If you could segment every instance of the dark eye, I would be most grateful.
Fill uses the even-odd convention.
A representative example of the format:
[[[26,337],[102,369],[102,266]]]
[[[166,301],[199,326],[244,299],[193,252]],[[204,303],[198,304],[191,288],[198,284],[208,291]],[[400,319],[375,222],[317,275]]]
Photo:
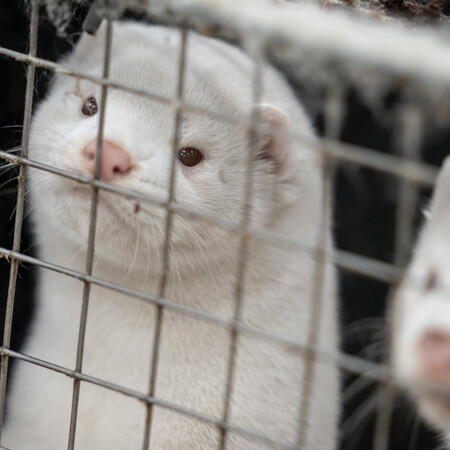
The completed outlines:
[[[82,113],[87,116],[91,116],[95,115],[98,111],[98,107],[97,102],[95,98],[91,96],[86,100],[81,109]]]
[[[178,156],[180,161],[183,165],[191,167],[196,165],[200,163],[202,159],[202,155],[200,151],[195,148],[189,147],[188,148],[184,148],[180,150]]]

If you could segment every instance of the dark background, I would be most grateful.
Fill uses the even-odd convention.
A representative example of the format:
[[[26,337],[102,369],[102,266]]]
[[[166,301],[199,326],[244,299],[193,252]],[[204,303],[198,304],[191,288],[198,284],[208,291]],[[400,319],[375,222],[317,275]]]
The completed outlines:
[[[395,218],[398,183],[395,179],[372,170],[343,166],[337,174],[334,219],[335,239],[339,248],[387,262],[393,261]],[[344,351],[375,361],[381,361],[386,353],[386,332],[385,313],[389,285],[349,273],[341,272],[340,277],[341,305],[340,310]],[[350,87],[346,95],[346,112],[341,137],[343,141],[386,152],[395,152],[394,140],[399,125],[395,119],[401,93],[395,87],[383,94],[376,111],[362,99],[358,89]],[[369,407],[377,391],[373,385],[363,383],[361,389],[355,389],[363,381],[343,373],[345,407],[342,422],[342,449],[368,449],[372,446],[375,409]],[[5,150],[20,144],[27,67],[0,55],[0,149]],[[399,397],[395,402],[389,450],[429,450],[437,447],[438,442],[416,417],[405,398]],[[27,7],[16,0],[1,0],[0,5],[0,46],[23,52],[27,51],[29,24]],[[35,281],[35,268],[21,264],[17,287],[12,340],[12,349],[19,349],[33,313],[33,301]],[[17,168],[4,168],[0,161],[0,247],[11,248],[13,237]],[[53,27],[45,18],[46,11],[42,10],[39,32],[38,56],[55,60],[72,46],[68,38],[57,38]],[[427,123],[423,153],[425,161],[439,165],[446,153],[446,145],[450,137],[449,120],[446,127]],[[2,333],[9,274],[9,262],[0,258],[0,332]],[[25,218],[21,249],[28,254],[37,256],[38,250],[33,244],[32,232],[28,218]],[[35,102],[43,97],[51,74],[38,69],[36,79]],[[79,32],[87,8],[79,8],[68,31],[68,36],[73,37],[75,32]],[[314,112],[316,126],[319,131],[323,128],[320,108]],[[417,216],[417,225],[421,220],[419,210],[430,194],[423,190]]]

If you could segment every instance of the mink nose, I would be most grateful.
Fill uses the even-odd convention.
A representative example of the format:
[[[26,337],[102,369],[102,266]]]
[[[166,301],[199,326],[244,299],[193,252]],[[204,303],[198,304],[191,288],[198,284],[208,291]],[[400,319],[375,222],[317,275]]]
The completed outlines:
[[[426,379],[434,382],[450,384],[450,332],[436,331],[428,331],[423,336],[419,344],[419,362],[422,372]]]
[[[104,181],[111,181],[119,175],[125,174],[129,172],[131,167],[131,158],[127,151],[114,143],[104,139],[102,143],[101,162],[101,169],[100,178]],[[97,146],[97,140],[92,140],[85,148],[83,152],[85,160],[84,163],[87,170],[93,175],[95,171],[95,158]]]

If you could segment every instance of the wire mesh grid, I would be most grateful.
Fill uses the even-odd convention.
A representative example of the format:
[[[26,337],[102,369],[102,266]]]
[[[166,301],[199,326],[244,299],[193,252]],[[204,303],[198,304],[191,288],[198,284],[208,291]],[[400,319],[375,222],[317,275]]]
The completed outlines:
[[[289,133],[289,139],[316,147],[324,156],[324,193],[319,239],[316,243],[301,242],[273,232],[251,229],[249,217],[252,201],[252,144],[255,131],[267,130],[276,135],[284,132],[259,123],[256,108],[246,122],[242,122],[217,111],[212,111],[187,102],[183,97],[183,80],[186,56],[186,47],[189,37],[188,25],[210,33],[218,24],[222,35],[239,35],[246,49],[255,60],[254,103],[258,104],[261,88],[261,67],[266,45],[289,46],[291,51],[310,46],[314,51],[310,28],[292,36],[292,40],[274,34],[265,16],[256,14],[259,30],[249,18],[252,9],[236,8],[236,14],[241,14],[241,21],[232,22],[221,9],[199,1],[192,10],[181,2],[169,2],[164,6],[158,3],[144,6],[165,20],[175,11],[182,22],[176,98],[168,98],[146,89],[140,89],[109,79],[111,44],[113,36],[111,19],[107,21],[103,70],[101,78],[75,71],[36,56],[39,13],[39,0],[32,0],[29,47],[28,55],[0,47],[0,55],[28,65],[23,133],[20,154],[0,150],[0,159],[20,165],[13,247],[0,249],[0,256],[10,260],[10,274],[3,342],[1,349],[0,416],[4,414],[8,362],[12,357],[73,378],[73,394],[68,446],[74,449],[80,386],[83,381],[138,399],[146,404],[146,417],[142,448],[147,449],[150,443],[153,405],[176,411],[217,427],[221,432],[220,449],[225,448],[227,433],[231,430],[283,448],[305,449],[305,431],[308,418],[314,360],[337,365],[342,369],[380,382],[380,394],[385,400],[379,410],[373,449],[387,449],[391,408],[385,406],[389,401],[395,380],[387,364],[375,363],[343,352],[327,353],[317,345],[325,262],[331,260],[338,268],[388,283],[395,288],[402,276],[414,235],[414,218],[420,186],[432,187],[438,170],[423,162],[420,153],[423,130],[423,111],[417,102],[405,102],[399,115],[401,127],[398,140],[399,156],[383,154],[373,150],[344,143],[339,140],[343,120],[345,87],[338,79],[328,85],[325,103],[325,134],[319,141],[309,142],[304,137]],[[193,111],[246,129],[250,140],[244,206],[241,224],[237,225],[223,218],[208,215],[179,203],[175,199],[175,157],[178,146],[181,118],[184,111]],[[100,170],[105,108],[109,88],[135,93],[171,106],[175,115],[168,200],[164,201],[100,181]],[[246,334],[295,348],[303,354],[306,362],[298,435],[296,445],[273,439],[229,422],[229,410],[235,364],[236,341],[239,334]],[[28,159],[28,146],[36,68],[43,68],[62,75],[89,80],[101,85],[100,115],[94,177],[90,178]],[[155,391],[163,314],[168,310],[191,316],[229,330],[231,338],[223,416],[217,419],[157,398]],[[248,240],[252,236],[281,245],[298,248],[315,259],[314,291],[312,298],[313,312],[307,341],[302,344],[242,322],[241,308]],[[148,392],[139,392],[83,373],[82,360],[91,285],[97,285],[155,305],[157,310]],[[158,295],[152,295],[92,276],[94,254],[98,195],[100,189],[166,209],[165,243]],[[240,241],[240,256],[236,268],[235,308],[232,321],[167,300],[165,296],[169,266],[169,249],[172,221],[175,214],[185,215],[210,225],[217,225],[238,236]],[[12,320],[19,263],[27,263],[77,279],[84,283],[83,299],[75,369],[69,369],[10,349]],[[28,166],[92,186],[92,197],[86,269],[81,272],[20,253],[21,233],[25,204],[25,179]],[[342,250],[331,251],[326,248],[326,234],[330,224],[327,212],[333,200],[334,177],[339,165],[344,163],[372,169],[398,178],[400,182],[396,224],[395,259],[392,264]],[[319,44],[333,54],[337,44],[343,60],[351,60],[377,68],[414,86],[419,85],[422,95],[427,93],[426,81],[434,79],[434,87],[448,87],[450,69],[440,63],[438,71],[434,55],[445,55],[447,51],[431,40],[426,45],[435,52],[424,56],[432,63],[416,65],[412,54],[393,61],[390,51],[383,55],[363,43],[357,48],[344,39],[333,46],[329,38]],[[253,25],[248,33],[241,33],[247,19]],[[138,10],[143,3],[129,3]],[[400,32],[402,39],[409,39],[407,33]],[[338,29],[341,25],[338,18],[335,24]]]

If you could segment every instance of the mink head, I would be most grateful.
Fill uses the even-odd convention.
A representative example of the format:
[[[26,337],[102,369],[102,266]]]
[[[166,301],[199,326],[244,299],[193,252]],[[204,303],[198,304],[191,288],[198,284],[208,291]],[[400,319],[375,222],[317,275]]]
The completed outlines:
[[[100,178],[114,186],[147,195],[161,203],[168,202],[173,149],[175,153],[173,198],[181,208],[220,218],[228,223],[240,224],[244,211],[245,188],[249,178],[252,191],[251,227],[267,230],[305,194],[315,198],[309,191],[317,190],[317,163],[313,163],[311,143],[294,144],[288,137],[293,122],[308,141],[313,137],[308,121],[299,106],[292,107],[292,93],[273,69],[264,68],[262,101],[255,105],[253,79],[254,65],[251,59],[238,49],[221,42],[189,32],[182,96],[188,107],[182,110],[177,128],[174,101],[177,96],[181,38],[180,30],[130,23],[114,23],[110,64],[110,80],[132,88],[126,91],[111,86],[107,90]],[[96,146],[101,106],[101,86],[88,79],[58,74],[54,79],[48,97],[41,102],[33,119],[30,146],[30,158],[75,174],[91,177],[95,169]],[[96,252],[107,259],[132,253],[137,244],[146,249],[161,248],[165,233],[166,209],[147,202],[100,190],[98,214]],[[56,230],[78,246],[86,245],[89,224],[91,187],[41,170],[31,170],[32,201],[36,206],[35,220],[41,229]],[[171,247],[208,249],[218,245],[227,248],[228,232],[176,209],[173,216]],[[72,53],[63,64],[69,69],[93,77],[102,77],[105,28],[103,24],[96,36],[83,35]],[[250,119],[252,112],[266,128],[251,132],[244,126]],[[280,100],[277,105],[265,93],[276,88]],[[251,177],[247,175],[249,147],[253,149]],[[302,180],[302,173],[308,173],[314,186]],[[174,132],[178,129],[178,143],[174,148]],[[204,110],[215,111],[214,115],[205,114]]]
[[[447,205],[450,192],[450,160],[447,158],[439,175],[430,208],[427,214],[427,222],[422,231],[410,266],[395,299],[392,320],[392,365],[398,380],[415,402],[423,417],[433,426],[450,437],[450,216],[450,210]]]

